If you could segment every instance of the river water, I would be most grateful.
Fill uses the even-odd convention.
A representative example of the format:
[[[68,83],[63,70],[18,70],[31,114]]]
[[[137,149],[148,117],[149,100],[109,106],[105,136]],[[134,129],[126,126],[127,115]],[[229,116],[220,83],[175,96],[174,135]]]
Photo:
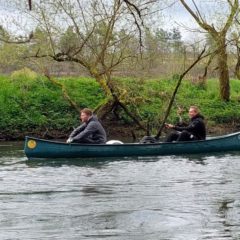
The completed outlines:
[[[201,155],[125,158],[94,161],[73,161],[29,162],[23,154],[23,143],[1,143],[0,150],[0,240],[52,239],[67,239],[142,240],[236,240],[240,239],[240,153],[224,153],[220,155]]]

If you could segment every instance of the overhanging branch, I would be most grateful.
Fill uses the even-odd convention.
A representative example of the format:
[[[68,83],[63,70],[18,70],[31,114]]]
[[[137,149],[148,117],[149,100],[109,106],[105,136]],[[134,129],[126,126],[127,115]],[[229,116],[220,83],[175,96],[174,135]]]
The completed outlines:
[[[165,123],[168,117],[177,93],[183,79],[188,72],[201,60],[206,57],[210,55],[210,53],[209,53],[205,55],[204,54],[206,50],[206,47],[205,47],[198,56],[196,60],[181,74],[178,81],[172,96],[171,98],[167,109],[163,120],[159,130],[156,136],[154,137],[158,140],[161,135],[162,131],[165,126]]]

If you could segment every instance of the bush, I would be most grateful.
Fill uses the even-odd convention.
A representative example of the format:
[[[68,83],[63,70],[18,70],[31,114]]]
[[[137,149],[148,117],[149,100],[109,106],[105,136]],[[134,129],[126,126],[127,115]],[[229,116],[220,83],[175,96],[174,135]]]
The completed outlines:
[[[26,68],[24,68],[20,70],[15,71],[11,74],[11,78],[14,83],[15,84],[19,86],[28,86],[34,83],[34,81],[36,81],[38,76],[37,73],[36,73],[30,69],[25,67]]]

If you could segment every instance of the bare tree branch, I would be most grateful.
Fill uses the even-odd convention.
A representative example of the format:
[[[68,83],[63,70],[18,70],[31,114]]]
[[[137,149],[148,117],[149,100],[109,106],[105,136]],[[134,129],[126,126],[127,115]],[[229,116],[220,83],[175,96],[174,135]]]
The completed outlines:
[[[31,0],[28,0],[29,8],[30,12],[32,9],[32,4]]]
[[[162,131],[165,126],[165,123],[168,117],[170,112],[176,95],[183,79],[188,72],[201,60],[206,57],[210,55],[208,54],[204,55],[205,51],[206,51],[206,47],[205,47],[198,56],[196,60],[179,76],[179,79],[173,93],[171,98],[163,120],[159,130],[156,136],[154,137],[158,140],[161,135]]]
[[[132,13],[133,13],[134,16],[133,10],[132,12],[131,8],[132,6],[141,20],[142,19],[141,12],[137,6],[132,3],[128,0],[123,0],[126,4],[130,10],[131,12]]]
[[[239,10],[239,0],[234,0],[234,3],[227,1],[230,9],[230,12],[226,18],[227,18],[225,24],[223,24],[223,26],[220,30],[216,30],[213,24],[211,25],[208,23],[202,18],[194,0],[192,0],[196,9],[197,9],[197,14],[192,10],[186,2],[185,0],[180,0],[180,1],[185,8],[192,16],[196,21],[200,27],[207,31],[212,37],[218,49],[217,50],[217,61],[219,73],[220,93],[221,98],[225,101],[229,101],[230,97],[229,71],[227,59],[228,55],[226,47],[226,36],[227,32],[233,23],[234,17],[235,17]]]
[[[25,44],[31,42],[31,41],[33,37],[33,33],[31,33],[27,38],[23,39],[18,39],[14,41],[12,40],[7,39],[0,37],[0,41],[11,44]]]

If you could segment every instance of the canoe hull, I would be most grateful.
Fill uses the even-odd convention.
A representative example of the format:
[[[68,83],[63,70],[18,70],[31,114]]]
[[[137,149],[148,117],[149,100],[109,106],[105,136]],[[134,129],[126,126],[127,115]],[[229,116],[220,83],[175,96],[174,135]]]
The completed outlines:
[[[29,159],[34,159],[61,158],[70,158],[105,157],[114,157],[137,156],[146,156],[169,155],[178,155],[185,154],[206,153],[214,152],[233,151],[240,151],[240,132],[236,133],[201,141],[183,142],[165,143],[143,144],[136,144],[132,143],[126,144],[115,144],[111,145],[105,144],[101,144],[97,145],[93,144],[78,144],[74,143],[70,144],[55,141],[51,141],[30,137],[26,137],[24,150],[26,155]]]

